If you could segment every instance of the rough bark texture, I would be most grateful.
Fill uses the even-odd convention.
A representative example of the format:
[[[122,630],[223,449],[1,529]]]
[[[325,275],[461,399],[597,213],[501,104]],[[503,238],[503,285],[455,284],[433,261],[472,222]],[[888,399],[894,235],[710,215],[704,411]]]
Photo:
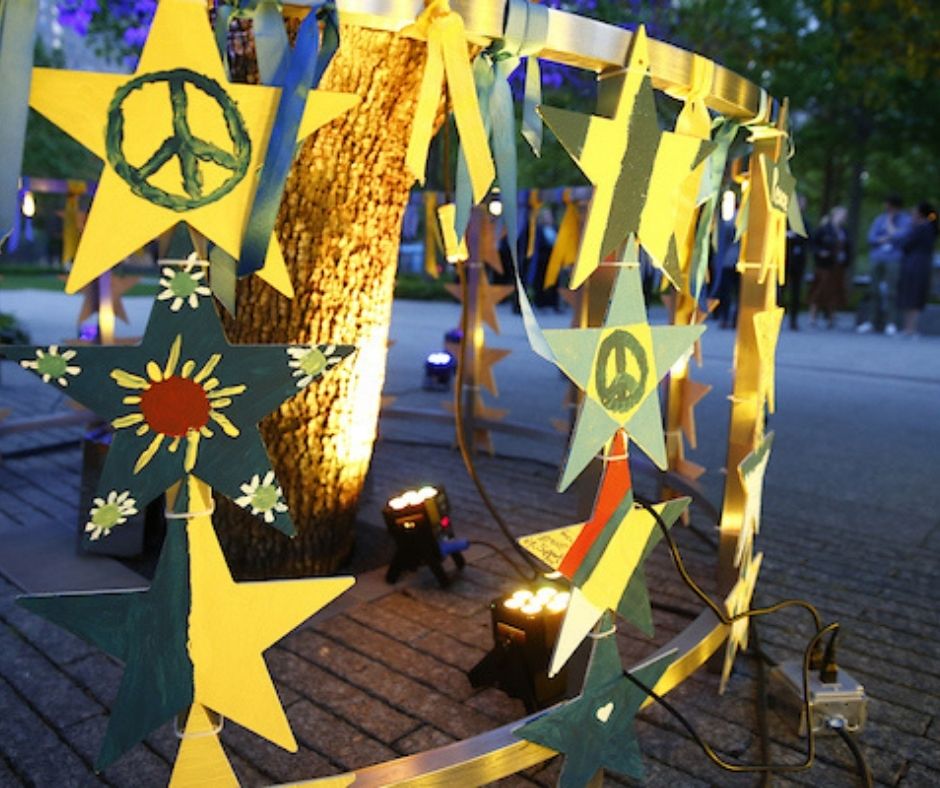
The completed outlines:
[[[404,158],[424,62],[424,44],[387,33],[342,26],[341,46],[320,86],[324,89],[357,93],[362,99],[358,106],[306,142],[290,174],[278,222],[278,233],[297,294],[291,302],[254,277],[239,284],[237,320],[226,322],[230,341],[242,343],[329,342],[356,344],[357,353],[289,402],[260,426],[299,533],[293,540],[282,536],[222,499],[218,501],[219,534],[234,574],[241,579],[333,573],[353,549],[356,504],[368,469],[377,425],[401,224],[413,178],[405,171]]]

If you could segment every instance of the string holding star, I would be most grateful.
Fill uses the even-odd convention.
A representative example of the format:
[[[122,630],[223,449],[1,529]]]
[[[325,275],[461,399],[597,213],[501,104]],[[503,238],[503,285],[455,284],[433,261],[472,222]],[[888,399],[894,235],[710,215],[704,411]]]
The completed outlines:
[[[227,80],[204,4],[196,0],[160,0],[136,71],[133,76],[37,68],[32,77],[30,105],[105,162],[66,288],[73,293],[182,220],[237,259],[280,96],[279,88],[231,83]],[[319,90],[311,92],[298,133],[298,142],[351,108],[359,99],[354,95]],[[258,274],[284,295],[294,294],[278,241],[272,236],[264,267]],[[114,217],[121,216],[120,232],[114,232]]]
[[[549,676],[556,675],[607,610],[620,614],[648,636],[653,634],[652,617],[644,570],[645,562],[663,535],[654,516],[634,501],[625,438],[619,431],[612,443],[591,517],[587,522],[520,538],[519,542],[525,549],[572,582],[571,598],[559,632],[549,669]],[[654,505],[654,509],[667,527],[671,527],[686,509],[691,499],[682,498]]]
[[[195,704],[209,708],[291,752],[298,748],[261,653],[351,586],[355,580],[350,577],[235,583],[228,569],[208,514],[191,518],[186,526],[170,525],[151,587],[146,590],[29,596],[17,600],[23,607],[61,626],[125,663],[125,669],[95,767],[103,770],[173,716]],[[207,512],[211,507],[211,493],[205,485],[191,480],[189,494],[190,510]]]
[[[644,777],[642,756],[634,729],[634,718],[647,697],[646,693],[625,676],[614,636],[598,639],[580,696],[557,707],[514,731],[514,735],[557,751],[565,756],[558,784],[562,788],[584,788],[601,768],[642,781]],[[630,672],[644,686],[653,688],[675,657],[675,652],[667,652]],[[606,617],[602,626],[611,626],[612,618]]]
[[[2,352],[110,422],[116,430],[99,483],[99,491],[85,528],[92,539],[101,538],[190,472],[286,535],[295,532],[256,423],[286,400],[315,381],[355,350],[348,345],[228,345],[209,291],[194,277],[198,274],[185,266],[179,269],[163,268],[166,284],[155,302],[141,345],[114,347],[7,347]]]
[[[611,75],[601,75],[597,115],[588,115],[548,106],[540,106],[539,113],[575,162],[595,187],[583,231],[581,244],[572,274],[571,287],[578,288],[607,254],[619,248],[632,233],[657,265],[678,289],[684,287],[674,233],[682,183],[698,166],[714,147],[713,142],[693,136],[663,131],[659,127],[649,66],[648,42],[644,26],[640,26],[633,35],[625,68]]]
[[[625,429],[632,440],[661,468],[666,469],[667,460],[659,396],[657,390],[659,382],[675,363],[690,353],[694,343],[706,326],[649,326],[646,314],[639,269],[637,265],[624,267],[617,277],[604,325],[596,328],[544,330],[544,336],[552,352],[556,365],[584,392],[566,461],[558,487],[561,492],[580,474],[618,429]]]

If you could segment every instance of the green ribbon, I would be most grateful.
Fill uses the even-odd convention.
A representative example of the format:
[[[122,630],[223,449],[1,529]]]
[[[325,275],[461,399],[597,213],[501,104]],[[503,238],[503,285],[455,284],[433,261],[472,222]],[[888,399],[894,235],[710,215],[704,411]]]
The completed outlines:
[[[518,230],[517,159],[515,139],[515,113],[508,78],[519,64],[521,55],[537,51],[543,46],[547,30],[547,9],[523,0],[510,0],[507,7],[503,39],[496,41],[476,58],[473,68],[476,90],[485,130],[490,140],[503,206],[503,215],[510,241],[509,246],[524,325],[529,343],[536,354],[550,361],[554,358],[537,322],[519,273],[517,246]],[[455,230],[459,239],[466,234],[473,203],[472,188],[466,159],[460,146],[457,157]],[[539,118],[537,128],[523,129],[523,133],[530,145],[541,145],[541,122]],[[530,114],[536,117],[535,108],[540,100],[540,77],[536,74],[539,90],[525,96],[532,102]]]
[[[7,237],[19,218],[20,210],[18,191],[28,114],[28,104],[38,6],[38,0],[0,0],[0,72],[3,76],[3,88],[0,92],[0,174],[0,246]]]
[[[542,48],[546,40],[548,28],[548,9],[544,6],[531,3],[526,0],[509,0],[506,6],[506,15],[504,23],[504,35],[500,45],[501,50],[515,57],[526,57],[526,71],[524,95],[522,135],[527,141],[536,156],[540,156],[543,131],[542,120],[536,109],[541,103],[541,76],[538,58],[533,56]]]

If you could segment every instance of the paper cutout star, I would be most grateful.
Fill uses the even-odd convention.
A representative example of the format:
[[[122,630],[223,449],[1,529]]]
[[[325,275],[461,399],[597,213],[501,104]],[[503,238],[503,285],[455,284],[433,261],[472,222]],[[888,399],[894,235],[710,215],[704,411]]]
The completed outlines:
[[[505,299],[516,290],[513,284],[501,285],[491,285],[485,275],[481,275],[478,279],[479,285],[477,304],[482,319],[496,334],[500,333],[500,328],[495,306]],[[462,303],[461,286],[456,283],[447,283],[445,288],[455,299]]]
[[[745,558],[751,555],[754,539],[759,532],[764,479],[773,443],[774,433],[772,432],[766,435],[758,447],[744,458],[737,469],[744,494],[744,509],[741,528],[736,545],[734,565],[741,566]]]
[[[769,413],[775,413],[775,353],[780,330],[785,310],[781,306],[767,310],[763,310],[754,314],[753,320],[757,350],[760,364],[759,384],[758,395],[762,400],[766,400]]]
[[[697,448],[697,437],[694,408],[712,389],[711,385],[698,382],[687,376],[683,378],[681,386],[680,427],[687,439],[692,450]]]
[[[619,431],[612,443],[591,517],[587,522],[524,537],[518,541],[524,548],[572,582],[572,596],[561,627],[549,670],[550,675],[557,674],[606,610],[617,612],[650,637],[653,633],[652,617],[643,567],[647,558],[663,536],[654,517],[644,508],[634,503],[625,436]],[[688,505],[690,499],[685,498],[655,505],[655,509],[670,528]]]
[[[650,326],[647,320],[639,269],[627,267],[617,277],[604,326],[597,328],[544,330],[544,337],[551,349],[557,366],[585,393],[571,441],[569,454],[557,489],[564,490],[584,469],[618,429],[626,429],[633,441],[662,469],[667,465],[660,404],[657,388],[659,382],[674,364],[690,351],[695,340],[704,330],[704,326]]]
[[[728,615],[733,617],[750,609],[763,556],[761,552],[743,566],[738,580],[726,600],[725,605]],[[719,691],[722,694],[725,690],[739,649],[746,649],[748,644],[749,618],[745,617],[731,623],[726,646]]]
[[[219,741],[217,727],[209,717],[208,710],[200,704],[194,704],[189,713],[169,783],[170,788],[211,785],[215,788],[237,788],[239,783]]]
[[[125,663],[125,670],[96,766],[101,770],[177,713],[196,703],[211,709],[288,750],[296,751],[296,744],[261,653],[351,586],[355,580],[349,577],[240,583],[233,582],[208,516],[193,518],[185,527],[173,524],[169,528],[152,586],[147,590],[20,597],[19,604],[72,632]],[[191,505],[209,510],[212,496],[198,481],[193,483],[204,491],[190,491]]]
[[[33,71],[30,105],[106,162],[69,277],[67,292],[73,293],[176,223],[184,220],[237,259],[280,95],[278,88],[228,83],[204,5],[200,0],[160,0],[136,73],[131,76],[38,68]],[[359,100],[355,95],[318,91],[307,104],[297,139],[302,139],[348,110]],[[287,296],[294,293],[277,240],[270,244],[262,278]],[[115,219],[120,216],[120,231],[115,231]]]
[[[210,294],[185,266],[175,271],[155,303],[141,345],[131,346],[58,348],[8,347],[1,352],[63,390],[116,427],[99,484],[100,497],[94,503],[86,529],[96,540],[191,472],[283,533],[295,532],[256,425],[260,419],[321,376],[355,349],[344,345],[253,346],[228,344]]]
[[[692,481],[698,480],[704,473],[705,467],[686,458],[685,453],[684,439],[681,431],[672,431],[666,435],[667,445],[667,451],[669,458],[669,466],[671,470]]]
[[[482,386],[488,390],[495,398],[499,395],[492,368],[497,363],[498,363],[511,353],[511,350],[499,348],[482,347],[478,359],[476,374],[478,385]]]
[[[562,788],[584,788],[601,767],[641,781],[644,776],[641,751],[636,740],[633,724],[637,712],[647,698],[644,692],[625,677],[617,650],[616,638],[610,636],[598,640],[580,696],[551,710],[514,731],[516,736],[550,748],[566,756],[558,784]],[[675,657],[674,652],[670,652],[630,672],[645,686],[653,688]]]
[[[500,421],[505,418],[508,413],[507,409],[492,408],[486,405],[481,398],[476,398],[473,413],[475,420]],[[473,448],[485,450],[490,456],[495,455],[495,449],[492,438],[492,432],[488,427],[480,426],[474,426],[473,433]],[[444,409],[455,415],[454,402],[451,400],[443,403]]]
[[[110,280],[112,308],[115,318],[119,319],[126,324],[129,322],[122,297],[140,281],[140,276],[114,276]],[[83,301],[77,321],[78,326],[82,324],[92,316],[99,312],[100,304],[100,294],[98,282],[93,282],[82,288]]]
[[[644,27],[640,26],[633,36],[626,68],[601,81],[598,115],[587,115],[548,106],[541,106],[538,111],[578,166],[596,187],[589,207],[577,260],[572,273],[571,287],[578,288],[607,254],[617,249],[631,233],[678,288],[682,286],[675,245],[674,232],[679,190],[683,181],[712,149],[712,143],[698,138],[660,130],[650,74],[647,39]]]

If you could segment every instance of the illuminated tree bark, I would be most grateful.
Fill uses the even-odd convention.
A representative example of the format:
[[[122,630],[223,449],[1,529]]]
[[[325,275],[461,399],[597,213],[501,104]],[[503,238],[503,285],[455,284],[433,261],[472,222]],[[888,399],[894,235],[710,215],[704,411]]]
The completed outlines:
[[[226,321],[230,341],[241,343],[337,342],[357,345],[358,352],[265,421],[261,428],[298,531],[296,539],[287,539],[222,499],[218,503],[219,535],[235,575],[244,578],[333,573],[353,549],[356,506],[369,465],[378,419],[401,225],[413,179],[405,170],[404,157],[424,62],[424,44],[387,33],[342,26],[341,46],[319,87],[358,94],[362,103],[304,143],[289,177],[278,221],[278,233],[297,294],[291,302],[254,277],[239,283],[237,320]]]

